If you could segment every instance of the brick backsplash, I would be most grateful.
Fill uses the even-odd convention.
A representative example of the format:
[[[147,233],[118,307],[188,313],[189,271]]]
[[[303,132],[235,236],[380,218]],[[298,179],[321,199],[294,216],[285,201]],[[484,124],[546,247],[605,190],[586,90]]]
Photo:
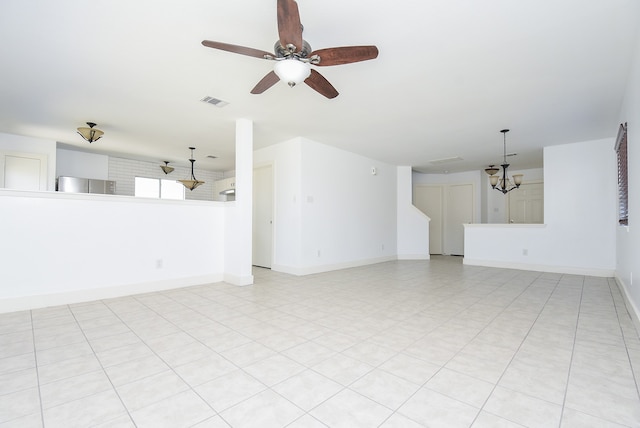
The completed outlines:
[[[135,177],[140,177],[162,179],[173,179],[177,180],[190,178],[190,167],[171,165],[176,169],[166,176],[160,168],[161,164],[152,162],[148,162],[114,157],[109,156],[109,180],[116,181],[116,195],[134,196],[134,185]],[[206,182],[192,191],[186,190],[186,199],[191,200],[218,200],[219,198],[214,193],[214,182],[225,178],[224,173],[201,170],[194,168],[194,173],[197,179]]]

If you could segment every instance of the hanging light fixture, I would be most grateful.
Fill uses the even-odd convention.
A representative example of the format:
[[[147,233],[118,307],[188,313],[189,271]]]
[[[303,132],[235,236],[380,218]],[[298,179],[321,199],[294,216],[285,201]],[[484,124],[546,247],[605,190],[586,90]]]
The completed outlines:
[[[513,174],[513,183],[507,175],[507,170],[510,165],[506,161],[506,134],[510,129],[504,129],[500,131],[503,135],[503,140],[504,154],[502,168],[502,177],[495,175],[499,172],[499,168],[495,167],[495,165],[491,165],[484,170],[489,176],[490,183],[493,189],[495,189],[505,194],[512,190],[519,188],[522,183],[523,174]]]
[[[174,171],[174,168],[169,166],[168,167],[169,161],[164,161],[165,165],[159,167],[162,169],[165,174],[168,174]]]
[[[309,63],[300,60],[292,56],[292,57],[277,62],[274,66],[274,71],[279,78],[281,80],[285,82],[291,87],[304,81],[309,76],[311,71]]]
[[[200,181],[195,178],[194,173],[194,166],[195,160],[193,157],[193,150],[195,150],[195,147],[188,147],[191,151],[191,157],[189,160],[191,163],[191,179],[179,180],[178,181],[182,183],[186,188],[192,191],[197,187],[205,183],[204,181]]]
[[[93,128],[97,125],[92,122],[85,122],[89,127],[79,127],[77,130],[80,135],[87,141],[91,143],[101,138],[104,132],[96,128]]]

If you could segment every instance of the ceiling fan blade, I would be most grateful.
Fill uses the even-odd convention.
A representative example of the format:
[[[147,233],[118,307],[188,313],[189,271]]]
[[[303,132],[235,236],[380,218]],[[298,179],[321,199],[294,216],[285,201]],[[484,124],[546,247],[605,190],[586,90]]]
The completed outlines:
[[[201,45],[212,48],[240,54],[264,59],[265,55],[268,56],[273,56],[273,54],[268,52],[252,48],[235,45],[219,42],[204,40]]]
[[[252,94],[260,94],[262,93],[274,85],[280,80],[274,71],[271,72],[264,76],[263,78],[251,91]]]
[[[279,36],[279,40],[282,47],[287,48],[287,45],[291,45],[295,46],[295,50],[292,52],[297,52],[301,50],[303,46],[302,31],[302,27],[299,14],[298,6],[295,0],[278,0],[277,7],[277,19]]]
[[[320,58],[320,62],[314,65],[321,66],[329,66],[345,64],[375,59],[378,55],[378,50],[376,46],[349,46],[345,47],[338,47],[322,49],[311,52],[308,56],[318,55]]]
[[[319,93],[326,97],[330,99],[337,97],[339,93],[337,91],[321,74],[313,69],[311,69],[311,73],[309,77],[304,81],[307,85]]]

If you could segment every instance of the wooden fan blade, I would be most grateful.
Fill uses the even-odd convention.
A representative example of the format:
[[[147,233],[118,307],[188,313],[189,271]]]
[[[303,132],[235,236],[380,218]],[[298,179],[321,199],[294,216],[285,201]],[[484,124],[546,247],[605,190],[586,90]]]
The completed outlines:
[[[274,71],[271,72],[264,76],[263,78],[251,91],[252,94],[260,94],[262,93],[274,85],[280,80]]]
[[[304,81],[307,85],[319,93],[326,97],[330,99],[337,97],[339,94],[335,88],[318,72],[311,68],[311,73],[309,77]]]
[[[345,47],[338,47],[322,49],[313,52],[308,56],[318,55],[320,58],[320,62],[314,65],[321,66],[329,66],[345,64],[375,59],[378,55],[378,50],[376,46],[349,46]]]
[[[235,45],[219,42],[204,40],[201,45],[212,48],[240,54],[264,59],[265,55],[268,56],[273,56],[273,54],[268,52],[252,48]]]
[[[277,21],[278,25],[279,39],[281,46],[288,49],[286,45],[291,45],[295,46],[294,52],[298,52],[303,48],[302,27],[299,14],[298,6],[295,0],[278,0],[277,7]]]

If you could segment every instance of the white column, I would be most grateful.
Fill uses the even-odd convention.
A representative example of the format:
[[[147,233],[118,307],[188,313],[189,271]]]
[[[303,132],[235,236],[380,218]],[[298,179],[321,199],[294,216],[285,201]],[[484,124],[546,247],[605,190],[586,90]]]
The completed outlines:
[[[236,195],[235,202],[226,212],[225,243],[225,281],[238,285],[248,285],[253,284],[252,265],[252,221],[253,199],[253,122],[248,119],[236,119],[236,152],[235,171]]]

